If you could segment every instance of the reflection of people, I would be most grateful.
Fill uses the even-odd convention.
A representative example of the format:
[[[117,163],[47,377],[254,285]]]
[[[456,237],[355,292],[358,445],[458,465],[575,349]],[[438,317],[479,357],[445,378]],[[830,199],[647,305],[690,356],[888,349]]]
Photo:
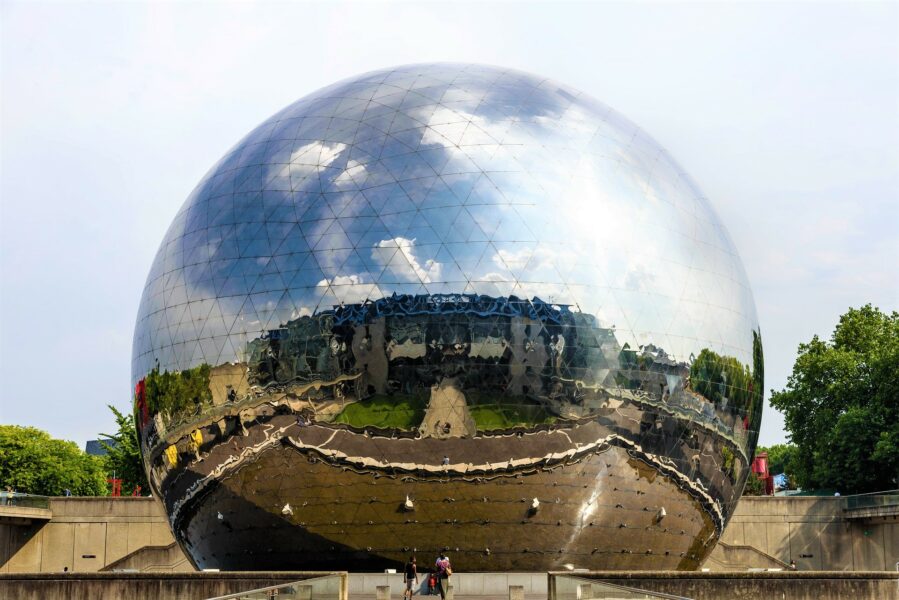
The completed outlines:
[[[797,566],[794,560],[791,559],[789,565],[789,570],[795,571],[797,570]]]
[[[551,349],[554,355],[554,367],[557,375],[561,375],[562,360],[566,344],[564,336],[558,335],[559,336],[554,336],[556,340],[555,344],[551,344]]]
[[[405,583],[404,597],[411,599],[414,594],[414,584],[418,583],[416,560],[414,555],[409,558],[409,560],[405,566],[405,571],[404,575]]]
[[[449,582],[448,580],[452,573],[451,565],[449,560],[445,553],[441,552],[435,564],[437,570],[438,580],[438,590],[442,600],[445,600],[447,590]]]
[[[370,351],[372,348],[372,337],[367,333],[361,340],[359,346],[360,350],[366,351]]]

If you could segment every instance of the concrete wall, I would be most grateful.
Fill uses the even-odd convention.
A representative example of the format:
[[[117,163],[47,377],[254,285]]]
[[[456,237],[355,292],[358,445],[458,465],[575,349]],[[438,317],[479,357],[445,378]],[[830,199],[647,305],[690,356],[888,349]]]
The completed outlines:
[[[704,573],[698,572],[620,572],[562,573],[549,575],[549,600],[576,600],[578,586],[587,581],[606,583],[690,598],[694,600],[716,600],[734,598],[745,600],[765,600],[785,598],[791,600],[825,600],[847,598],[855,600],[882,600],[899,598],[899,573],[873,572],[831,572]]]
[[[95,572],[107,567],[162,571],[193,571],[192,565],[174,542],[161,506],[154,498],[53,498],[50,503],[52,518],[48,523],[36,522],[28,526],[0,523],[0,573],[59,572],[65,567],[74,572]],[[800,571],[815,570],[853,571],[869,570],[892,571],[899,560],[899,521],[895,518],[866,523],[847,520],[843,515],[841,497],[744,497],[739,504],[721,540],[734,548],[717,547],[703,566],[713,571],[728,571],[777,566],[776,561],[784,563],[795,560]]]
[[[525,594],[546,597],[547,587],[547,578],[545,573],[454,573],[450,580],[456,595],[477,596],[482,595],[508,597],[508,589],[510,585],[522,586]],[[351,573],[348,577],[349,592],[350,596],[374,596],[377,586],[390,586],[392,598],[401,598],[405,588],[402,573],[392,574]],[[423,562],[421,568],[423,572],[419,577],[420,582],[416,594],[426,594],[427,567]]]
[[[36,521],[26,526],[0,523],[0,573],[43,572],[61,572],[66,567],[73,572],[94,572],[148,546],[166,546],[174,542],[168,523],[160,503],[151,498],[73,498],[54,498],[50,500],[51,521],[45,523]],[[178,548],[181,559],[173,561],[168,570],[195,570]]]
[[[738,598],[745,600],[768,600],[772,598],[787,598],[791,600],[827,600],[839,598],[858,600],[882,600],[899,597],[899,574],[880,572],[685,573],[681,572],[650,572],[630,573],[612,572],[550,574],[508,574],[509,580],[496,581],[498,576],[507,574],[484,573],[453,576],[457,595],[488,595],[494,598],[508,597],[508,589],[499,590],[499,583],[532,586],[526,594],[535,595],[541,589],[548,593],[549,600],[575,600],[578,586],[586,581],[601,582],[703,600]],[[298,581],[312,576],[333,575],[314,586],[312,600],[346,600],[348,596],[374,597],[374,586],[385,584],[368,576],[353,576],[355,591],[349,591],[345,574],[303,573],[233,573],[207,573],[159,574],[135,573],[0,574],[0,598],[7,600],[43,600],[47,598],[64,598],[68,600],[162,600],[173,600],[206,598]],[[393,599],[401,597],[402,588],[394,589],[392,580],[388,578]],[[543,586],[536,583],[535,576],[543,580]]]
[[[785,563],[795,560],[799,570],[865,571],[894,571],[899,560],[899,519],[882,519],[878,522],[847,521],[843,513],[843,497],[743,497],[721,539],[726,544],[752,547]],[[717,547],[703,566],[712,570],[733,570],[733,566],[723,547]],[[756,556],[756,560],[744,567],[767,567],[762,556]]]
[[[182,574],[112,573],[21,574],[0,574],[0,597],[4,600],[40,600],[51,599],[86,600],[198,600],[314,578],[320,578],[308,582],[312,587],[312,600],[347,600],[346,573],[279,572],[275,573],[201,573],[195,572]]]

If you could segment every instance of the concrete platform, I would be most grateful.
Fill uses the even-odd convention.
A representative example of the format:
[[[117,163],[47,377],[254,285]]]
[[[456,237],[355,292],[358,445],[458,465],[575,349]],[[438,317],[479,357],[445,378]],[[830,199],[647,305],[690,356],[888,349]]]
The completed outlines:
[[[591,572],[562,572],[549,574],[548,600],[574,600],[578,598],[578,587],[584,582],[610,583],[642,590],[698,600],[714,600],[736,598],[743,600],[767,600],[775,598],[783,600],[834,600],[848,598],[855,600],[886,600],[899,599],[899,572],[836,572],[832,571],[802,572],[786,571],[774,572],[625,572],[595,571]]]
[[[509,600],[508,585],[526,585],[524,600],[574,600],[578,598],[578,587],[591,582],[605,582],[622,586],[698,600],[715,600],[733,598],[744,600],[832,600],[846,598],[857,600],[883,600],[899,598],[899,572],[763,572],[753,573],[649,572],[566,572],[557,573],[454,573],[454,600]],[[0,598],[7,600],[65,599],[70,600],[189,600],[199,600],[330,574],[302,572],[206,572],[201,573],[112,573],[0,574]],[[401,575],[354,574],[333,580],[313,594],[312,600],[374,600],[379,585],[390,585],[391,600],[402,600]],[[438,600],[436,596],[417,595],[415,599]]]
[[[511,573],[507,572],[481,573],[469,573],[463,572],[454,574],[451,580],[454,588],[455,598],[470,597],[484,598],[491,596],[501,597],[508,600],[509,586],[522,586],[526,596],[531,595],[545,600],[547,596],[547,574],[543,572],[535,573]],[[350,598],[369,596],[373,597],[377,586],[390,586],[392,598],[401,600],[404,587],[403,574],[384,574],[350,573],[348,578]],[[430,597],[426,595],[426,584],[424,575],[419,577],[420,582],[415,595],[426,600],[431,597],[438,600],[439,596]]]
[[[12,505],[0,505],[0,523],[17,526],[28,526],[35,522],[46,522],[51,520],[52,516],[52,512],[47,508],[43,508]]]
[[[329,577],[328,581],[315,584],[316,588],[310,600],[347,600],[346,573],[298,572],[195,572],[191,573],[62,573],[0,574],[0,600],[201,600],[276,585],[324,577]]]

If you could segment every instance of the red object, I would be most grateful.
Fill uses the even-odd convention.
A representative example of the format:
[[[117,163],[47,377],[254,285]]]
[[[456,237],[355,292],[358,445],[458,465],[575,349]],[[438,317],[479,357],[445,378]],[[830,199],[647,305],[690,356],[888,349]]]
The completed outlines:
[[[136,485],[132,493],[132,496],[138,497],[141,495],[142,487],[143,486],[137,485]]]
[[[762,480],[764,484],[764,495],[773,495],[774,489],[773,476],[770,475],[768,465],[768,457],[766,452],[760,452],[754,458],[751,467],[752,474]]]
[[[768,461],[767,452],[762,452],[755,455],[752,464],[752,472],[763,478],[767,477],[769,475],[767,459]]]
[[[122,479],[120,478],[108,478],[107,482],[111,484],[112,488],[111,492],[111,496],[116,497],[120,497],[121,493]]]

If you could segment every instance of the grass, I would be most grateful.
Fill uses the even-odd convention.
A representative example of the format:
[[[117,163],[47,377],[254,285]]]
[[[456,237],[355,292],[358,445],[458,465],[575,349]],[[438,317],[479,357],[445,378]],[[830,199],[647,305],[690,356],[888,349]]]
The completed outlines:
[[[497,402],[496,398],[474,394],[470,394],[469,401],[469,409],[479,431],[491,431],[507,429],[515,427],[531,427],[541,424],[549,424],[556,421],[556,417],[550,414],[541,406],[524,398],[501,398],[505,401]]]
[[[408,430],[418,427],[424,418],[427,399],[403,395],[375,395],[368,399],[348,405],[334,418],[334,423],[341,423],[360,428],[369,427]]]
[[[376,395],[366,400],[349,404],[334,418],[334,422],[358,428],[371,427],[386,429],[413,430],[422,423],[427,405],[427,398],[399,394],[391,395]],[[469,393],[467,398],[470,412],[475,422],[478,431],[492,431],[508,429],[515,427],[531,427],[541,424],[549,424],[556,421],[556,417],[548,413],[543,407],[524,398],[503,398],[504,402],[497,402],[495,397]]]

